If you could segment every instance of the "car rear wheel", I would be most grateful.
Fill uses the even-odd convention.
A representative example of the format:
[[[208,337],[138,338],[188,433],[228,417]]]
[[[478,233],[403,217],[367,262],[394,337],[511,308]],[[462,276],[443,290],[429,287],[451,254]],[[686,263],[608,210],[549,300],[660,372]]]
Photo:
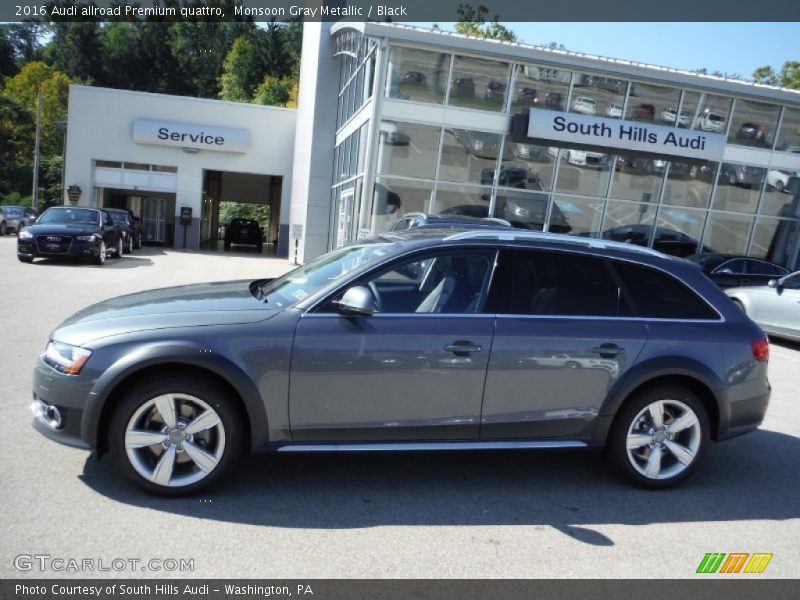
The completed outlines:
[[[126,242],[123,251],[126,254],[132,254],[133,250],[133,237],[129,235],[126,239]]]
[[[121,258],[123,253],[123,242],[122,237],[121,235],[118,239],[116,247],[113,256],[116,258]]]
[[[629,481],[638,486],[651,489],[660,489],[674,486],[691,475],[696,470],[704,455],[708,445],[710,426],[707,412],[701,401],[689,390],[680,386],[665,385],[652,388],[634,397],[624,405],[616,417],[610,437],[609,448],[614,466]]]
[[[174,496],[191,494],[212,485],[235,468],[244,453],[245,441],[243,419],[234,400],[229,393],[214,381],[198,378],[171,377],[154,379],[136,386],[125,395],[112,417],[108,433],[109,449],[116,465],[132,482],[150,492],[162,495]]]

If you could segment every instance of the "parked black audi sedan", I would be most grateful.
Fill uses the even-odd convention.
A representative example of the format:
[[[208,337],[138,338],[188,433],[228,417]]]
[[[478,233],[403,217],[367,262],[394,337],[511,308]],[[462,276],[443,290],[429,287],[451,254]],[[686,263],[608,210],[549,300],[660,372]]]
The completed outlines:
[[[106,211],[111,215],[112,219],[121,229],[123,241],[123,252],[127,254],[132,253],[135,248],[141,248],[141,228],[130,210],[126,209],[121,209],[107,208]]]
[[[730,254],[706,252],[692,255],[687,258],[700,266],[705,274],[709,278],[721,288],[744,286],[763,286],[773,279],[778,279],[790,273],[786,268],[771,262],[757,258]]]
[[[259,253],[263,246],[263,233],[257,221],[250,219],[245,219],[237,218],[232,220],[225,229],[224,244],[224,250],[230,250],[232,245],[236,244],[249,245],[254,245]]]
[[[52,207],[42,214],[35,224],[25,229],[18,235],[17,256],[20,261],[30,263],[37,257],[48,258],[67,257],[92,259],[97,265],[103,265],[109,253],[119,259],[123,252],[123,239],[120,227],[114,223],[108,211],[93,208]]]

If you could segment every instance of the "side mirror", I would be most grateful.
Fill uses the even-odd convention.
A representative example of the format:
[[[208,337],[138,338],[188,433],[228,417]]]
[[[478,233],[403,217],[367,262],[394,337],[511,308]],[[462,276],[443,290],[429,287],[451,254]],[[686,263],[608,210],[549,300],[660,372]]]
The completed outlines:
[[[367,287],[360,286],[356,286],[347,290],[340,301],[337,303],[339,312],[344,315],[349,316],[372,316],[376,311],[375,300],[371,292]]]
[[[767,284],[769,288],[776,288],[776,289],[781,287],[779,280],[775,279],[770,279]]]

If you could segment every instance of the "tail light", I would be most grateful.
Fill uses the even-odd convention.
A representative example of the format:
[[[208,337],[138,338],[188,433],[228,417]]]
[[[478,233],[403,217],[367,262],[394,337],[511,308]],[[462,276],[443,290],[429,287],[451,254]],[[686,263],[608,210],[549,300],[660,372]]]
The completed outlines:
[[[751,345],[752,354],[756,361],[760,362],[764,362],[768,360],[769,356],[769,348],[768,339],[765,337],[760,339],[753,341]]]

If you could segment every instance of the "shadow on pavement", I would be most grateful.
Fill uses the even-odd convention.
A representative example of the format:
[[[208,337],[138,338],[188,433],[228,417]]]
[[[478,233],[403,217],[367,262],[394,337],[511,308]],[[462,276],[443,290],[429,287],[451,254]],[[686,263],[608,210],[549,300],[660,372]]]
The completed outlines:
[[[87,459],[81,479],[88,486],[112,500],[130,505],[197,518],[273,527],[338,529],[393,525],[538,525],[551,527],[580,542],[597,546],[611,546],[615,542],[593,528],[607,524],[641,525],[655,523],[751,520],[783,520],[800,517],[800,438],[761,429],[746,436],[712,446],[698,472],[676,489],[654,492],[630,487],[613,474],[603,452],[481,452],[410,454],[258,455],[251,457],[230,479],[203,495],[189,498],[167,499],[150,496],[121,480],[108,457],[98,461],[94,455]]]

